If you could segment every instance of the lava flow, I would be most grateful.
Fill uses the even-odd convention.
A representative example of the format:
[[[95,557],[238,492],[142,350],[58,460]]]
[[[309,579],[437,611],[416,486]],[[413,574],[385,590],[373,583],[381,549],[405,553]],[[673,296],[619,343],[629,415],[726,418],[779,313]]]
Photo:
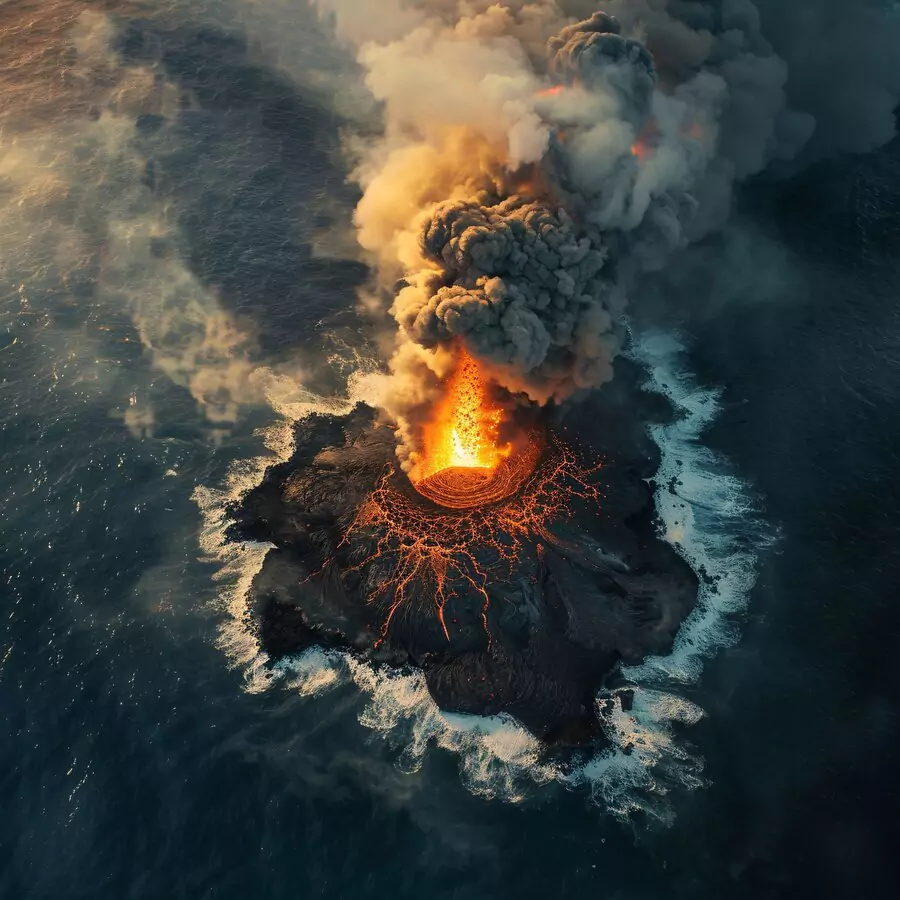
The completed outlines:
[[[365,502],[343,540],[345,547],[366,534],[375,538],[374,552],[354,567],[358,572],[376,559],[388,561],[387,574],[370,592],[368,602],[387,602],[388,608],[379,643],[385,639],[393,617],[412,598],[432,598],[445,636],[451,639],[443,610],[451,598],[469,595],[481,604],[481,619],[488,632],[489,582],[492,577],[507,579],[525,553],[534,552],[546,535],[550,522],[568,520],[578,499],[599,503],[600,495],[591,478],[601,468],[582,469],[573,452],[556,439],[547,448],[542,436],[534,432],[514,447],[497,443],[502,411],[488,404],[484,384],[476,362],[463,354],[425,437],[425,452],[417,476],[409,479],[418,493],[445,509],[438,510],[398,487],[399,474],[391,468]]]
[[[577,499],[599,504],[602,495],[593,480],[601,465],[587,470],[580,465],[573,451],[557,441],[544,454],[538,467],[539,445],[536,441],[529,444],[527,471],[516,493],[487,507],[468,504],[468,508],[438,512],[417,502],[394,485],[395,471],[388,471],[362,507],[344,539],[344,545],[363,533],[376,536],[375,552],[355,567],[358,571],[377,558],[389,561],[388,576],[375,586],[367,600],[389,604],[378,644],[384,640],[396,612],[414,598],[432,598],[444,635],[451,640],[443,611],[449,599],[471,593],[482,605],[481,616],[487,633],[490,578],[508,579],[522,555],[541,543],[551,522],[569,520]]]

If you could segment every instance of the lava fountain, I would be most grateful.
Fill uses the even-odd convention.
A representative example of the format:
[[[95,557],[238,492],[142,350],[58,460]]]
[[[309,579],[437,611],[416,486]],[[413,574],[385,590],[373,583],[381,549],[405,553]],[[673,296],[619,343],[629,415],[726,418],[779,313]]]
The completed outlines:
[[[441,506],[453,509],[463,509],[496,503],[515,493],[534,469],[539,451],[534,439],[515,442],[501,442],[500,430],[504,422],[503,409],[489,400],[483,376],[477,362],[462,350],[456,369],[447,382],[445,395],[437,405],[433,419],[424,429],[424,452],[410,475],[411,482],[419,493]]]

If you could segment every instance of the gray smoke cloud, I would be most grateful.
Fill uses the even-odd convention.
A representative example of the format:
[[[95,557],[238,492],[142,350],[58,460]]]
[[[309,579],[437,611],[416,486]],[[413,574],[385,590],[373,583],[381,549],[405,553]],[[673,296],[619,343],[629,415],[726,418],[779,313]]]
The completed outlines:
[[[364,191],[356,215],[360,244],[376,256],[386,286],[400,281],[391,311],[398,322],[398,349],[392,364],[393,380],[381,398],[414,455],[417,422],[448,365],[445,357],[462,343],[501,387],[539,403],[563,400],[609,380],[620,339],[625,296],[642,272],[663,268],[674,252],[726,224],[735,185],[773,165],[851,149],[870,149],[893,136],[893,110],[900,96],[898,19],[872,4],[859,11],[802,0],[787,12],[773,2],[674,0],[608,0],[599,11],[585,0],[407,0],[380,5],[377,27],[369,23],[370,5],[358,0],[317,0],[343,39],[355,44],[368,87],[384,112],[384,137],[358,149],[357,178]],[[809,28],[817,59],[805,59],[801,37]],[[882,27],[872,46],[876,60],[864,60],[864,45]]]
[[[812,115],[816,127],[801,156],[805,161],[847,152],[868,152],[888,142],[896,133],[895,112],[900,94],[900,7],[891,0],[859,0],[849,3],[832,0],[793,0],[790,4],[776,0],[757,0],[762,26],[774,49],[787,64],[789,74],[786,91],[791,104]]]
[[[454,338],[461,338],[473,355],[490,362],[498,380],[521,387],[529,396],[541,402],[601,383],[611,377],[610,362],[615,347],[612,312],[618,310],[616,285],[602,275],[608,255],[599,233],[577,228],[564,209],[553,210],[543,203],[515,197],[494,203],[462,201],[440,204],[422,234],[423,249],[442,272],[420,284],[402,288],[394,303],[395,318],[408,336],[429,349]]]
[[[620,22],[605,12],[595,12],[586,20],[567,26],[548,41],[549,73],[558,80],[569,85],[580,83],[594,90],[610,91],[622,101],[623,112],[628,114],[631,107],[639,113],[647,113],[656,81],[653,59],[646,47],[639,41],[622,37]]]

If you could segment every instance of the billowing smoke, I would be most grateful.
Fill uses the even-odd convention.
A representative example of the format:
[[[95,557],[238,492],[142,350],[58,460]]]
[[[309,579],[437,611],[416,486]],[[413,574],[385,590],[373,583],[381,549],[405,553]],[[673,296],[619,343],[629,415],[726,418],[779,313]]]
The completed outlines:
[[[612,310],[615,287],[603,274],[608,255],[599,237],[576,227],[565,211],[518,195],[501,201],[485,197],[439,204],[422,231],[422,250],[440,270],[421,274],[417,281],[400,290],[392,309],[405,335],[424,347],[434,348],[454,338],[462,339],[471,354],[490,363],[494,376],[510,390],[520,390],[542,403],[603,382],[611,376],[610,363],[615,347]]]
[[[608,0],[600,12],[582,0],[394,0],[374,6],[364,0],[316,0],[320,9],[332,15],[340,38],[355,44],[370,92],[383,106],[385,132],[379,140],[356,147],[363,197],[355,215],[362,246],[377,256],[384,287],[397,284],[391,311],[400,327],[391,380],[380,401],[399,423],[404,455],[416,450],[417,424],[428,408],[453,347],[462,343],[501,388],[535,403],[559,402],[608,381],[619,344],[625,297],[642,272],[663,268],[673,252],[723,226],[728,216],[735,183],[802,154],[873,147],[893,135],[883,115],[900,97],[900,84],[881,63],[858,67],[862,77],[848,85],[839,103],[858,97],[857,134],[851,140],[816,134],[818,117],[828,120],[826,99],[796,110],[789,102],[792,73],[767,39],[758,9],[748,0]],[[827,17],[799,18],[822,25],[822,44],[841,46]],[[781,44],[795,54],[795,38],[781,34]],[[824,58],[844,60],[833,48]],[[799,75],[798,99],[806,93]]]

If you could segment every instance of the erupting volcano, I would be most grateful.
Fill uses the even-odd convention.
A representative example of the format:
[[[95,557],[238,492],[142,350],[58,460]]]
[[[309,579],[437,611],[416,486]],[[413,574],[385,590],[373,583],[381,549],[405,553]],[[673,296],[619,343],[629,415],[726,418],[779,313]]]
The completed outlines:
[[[606,13],[563,26],[549,41],[543,71],[528,71],[538,51],[515,53],[496,34],[531,34],[513,9],[499,5],[455,30],[433,22],[437,64],[448,64],[447,90],[465,89],[466,74],[452,63],[477,44],[478,83],[454,109],[466,109],[493,84],[498,109],[469,123],[443,119],[441,101],[408,109],[390,66],[417,51],[402,40],[362,56],[386,109],[386,143],[367,177],[357,215],[361,244],[376,253],[398,332],[376,408],[360,405],[347,417],[311,416],[296,424],[296,452],[235,508],[234,535],[274,545],[247,598],[262,646],[274,659],[315,645],[341,648],[376,665],[419,667],[438,706],[459,712],[512,715],[548,743],[583,743],[598,736],[597,692],[611,681],[618,662],[636,663],[668,648],[697,595],[696,575],[656,532],[652,496],[655,450],[644,432],[639,374],[616,382],[581,407],[588,450],[568,440],[562,427],[567,401],[609,381],[622,327],[624,253],[649,263],[680,240],[680,215],[694,207],[646,180],[664,173],[681,192],[688,172],[701,173],[709,147],[685,136],[685,125],[710,118],[691,96],[673,99],[654,94],[656,74],[651,53]],[[684,156],[684,165],[666,172],[643,164],[652,149],[667,159]],[[615,130],[600,178],[587,166]],[[603,432],[589,436],[593,421],[603,422]]]
[[[411,477],[417,482],[443,471],[454,469],[474,469],[489,473],[496,469],[510,449],[498,447],[498,431],[502,416],[501,410],[488,404],[483,380],[478,365],[466,352],[462,350],[456,370],[448,383],[445,398],[440,402],[434,419],[426,428],[423,459]]]

